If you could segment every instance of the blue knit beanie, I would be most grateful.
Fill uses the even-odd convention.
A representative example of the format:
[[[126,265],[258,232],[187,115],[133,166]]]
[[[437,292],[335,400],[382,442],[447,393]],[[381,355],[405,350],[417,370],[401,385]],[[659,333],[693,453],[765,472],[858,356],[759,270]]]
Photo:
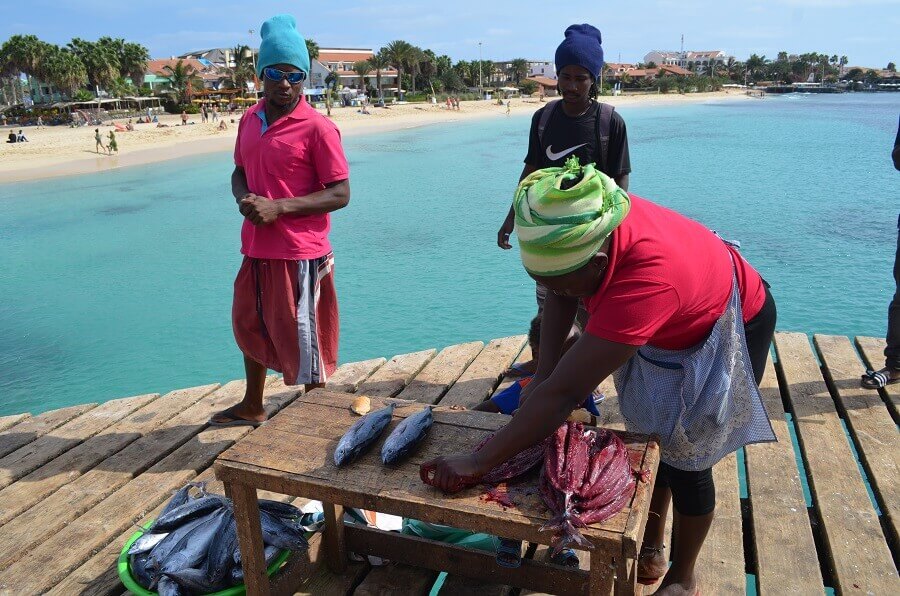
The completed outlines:
[[[295,18],[291,15],[282,14],[272,17],[263,23],[261,29],[261,42],[257,62],[257,75],[262,78],[264,68],[278,64],[289,64],[309,74],[310,68],[310,59],[304,38],[297,31]]]
[[[584,68],[590,72],[596,80],[599,76],[604,63],[601,34],[599,30],[590,24],[576,24],[568,27],[565,32],[565,39],[556,50],[555,59],[557,74],[566,66],[576,65]]]

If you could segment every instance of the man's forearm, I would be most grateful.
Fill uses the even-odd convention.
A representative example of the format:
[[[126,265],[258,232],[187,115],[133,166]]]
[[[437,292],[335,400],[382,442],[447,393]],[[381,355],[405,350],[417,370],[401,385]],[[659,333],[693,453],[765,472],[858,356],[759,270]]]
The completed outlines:
[[[626,173],[616,177],[614,179],[616,183],[622,190],[626,191],[628,190],[629,180],[630,175]]]
[[[350,195],[349,182],[345,180],[322,190],[303,197],[288,198],[276,200],[282,215],[309,215],[329,213],[343,208],[349,203]]]
[[[242,169],[237,168],[232,172],[231,180],[232,192],[236,202],[240,202],[243,197],[250,193],[247,184],[246,176]]]

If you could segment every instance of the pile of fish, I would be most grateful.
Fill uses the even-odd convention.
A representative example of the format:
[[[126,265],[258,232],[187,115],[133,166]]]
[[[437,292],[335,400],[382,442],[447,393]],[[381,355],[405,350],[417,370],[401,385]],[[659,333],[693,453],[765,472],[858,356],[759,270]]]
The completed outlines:
[[[335,465],[339,467],[351,462],[371,447],[380,437],[392,420],[395,403],[384,408],[368,413],[354,423],[339,441],[333,456]],[[418,444],[423,440],[433,423],[432,406],[428,406],[419,412],[407,417],[396,426],[383,445],[380,456],[385,465],[398,463],[410,455]]]
[[[585,430],[581,423],[568,422],[546,441],[544,455],[544,462],[539,485],[541,497],[554,517],[541,528],[554,531],[553,544],[554,554],[573,542],[588,548],[592,548],[577,529],[607,520],[625,507],[634,492],[636,477],[629,460],[626,446],[615,433],[603,429]]]
[[[142,586],[166,596],[212,593],[244,582],[232,501],[225,497],[205,492],[204,485],[191,483],[178,490],[154,522],[131,546],[128,551],[132,577]],[[260,515],[267,566],[282,550],[301,551],[308,547],[299,519],[303,512],[290,504],[259,499]],[[190,496],[190,488],[199,488],[199,496]]]

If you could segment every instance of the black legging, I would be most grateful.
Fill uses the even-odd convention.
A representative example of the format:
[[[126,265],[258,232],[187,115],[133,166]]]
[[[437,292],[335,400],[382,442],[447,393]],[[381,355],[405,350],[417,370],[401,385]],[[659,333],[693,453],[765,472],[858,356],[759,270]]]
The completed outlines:
[[[661,462],[656,481],[657,486],[671,488],[674,510],[683,515],[699,516],[711,513],[715,507],[715,489],[711,467],[700,471],[683,471]],[[773,338],[777,316],[776,306],[767,284],[764,283],[766,296],[764,304],[759,313],[746,323],[744,327],[749,356],[757,386],[761,381],[764,374],[770,346]]]

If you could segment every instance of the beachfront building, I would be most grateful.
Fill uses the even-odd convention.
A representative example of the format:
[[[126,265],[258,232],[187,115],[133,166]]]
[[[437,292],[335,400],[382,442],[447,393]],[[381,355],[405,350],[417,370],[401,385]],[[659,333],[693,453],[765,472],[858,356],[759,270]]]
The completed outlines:
[[[177,57],[184,59],[194,59],[218,68],[236,68],[236,58],[234,54],[233,48],[210,48],[212,49],[200,50],[186,53]],[[252,49],[254,55],[258,54],[258,49]]]
[[[654,50],[644,55],[644,64],[652,63],[658,66],[675,66],[686,69],[698,74],[705,74],[709,72],[711,64],[725,65],[730,57],[723,50],[703,51],[687,51],[681,52]]]
[[[555,63],[551,61],[541,60],[527,60],[527,70],[525,75],[522,79],[539,76],[555,80],[557,79]],[[489,84],[502,83],[511,83],[515,81],[512,60],[493,62],[493,70],[486,82]]]
[[[557,80],[542,76],[532,76],[527,78],[524,80],[535,82],[540,88],[545,96],[557,96],[557,86],[558,82]]]
[[[184,66],[190,66],[204,82],[204,88],[211,89],[218,89],[222,84],[225,78],[225,73],[209,61],[204,59],[174,57],[166,59],[153,59],[148,61],[143,85],[148,87],[155,93],[168,90],[171,86],[169,79],[170,71],[165,68],[168,66],[174,69],[180,59]]]
[[[325,79],[332,71],[338,75],[338,89],[347,88],[362,90],[376,87],[376,71],[372,70],[361,81],[359,75],[354,69],[354,63],[367,60],[374,56],[374,50],[366,48],[320,48],[318,58],[311,61],[310,76],[308,87],[313,88],[325,88]],[[397,79],[398,73],[393,67],[381,70],[381,83],[385,91],[397,88]]]

